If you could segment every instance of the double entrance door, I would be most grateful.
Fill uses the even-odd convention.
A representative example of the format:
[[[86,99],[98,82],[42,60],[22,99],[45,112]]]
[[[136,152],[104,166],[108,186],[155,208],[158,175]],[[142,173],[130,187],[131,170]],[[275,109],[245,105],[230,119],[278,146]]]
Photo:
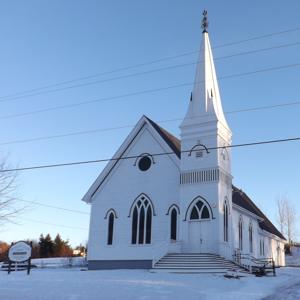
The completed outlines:
[[[190,221],[189,224],[189,250],[187,250],[191,253],[212,253],[212,247],[211,243],[212,239],[213,239],[212,234],[209,229],[210,229],[210,221]]]

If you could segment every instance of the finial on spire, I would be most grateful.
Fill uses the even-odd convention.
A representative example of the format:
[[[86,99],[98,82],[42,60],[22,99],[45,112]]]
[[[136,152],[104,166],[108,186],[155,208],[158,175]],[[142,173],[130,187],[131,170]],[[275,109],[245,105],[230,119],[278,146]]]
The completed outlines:
[[[203,33],[207,32],[208,25],[209,25],[207,16],[207,12],[208,14],[207,10],[204,10],[203,13],[202,25],[201,26],[203,30]]]

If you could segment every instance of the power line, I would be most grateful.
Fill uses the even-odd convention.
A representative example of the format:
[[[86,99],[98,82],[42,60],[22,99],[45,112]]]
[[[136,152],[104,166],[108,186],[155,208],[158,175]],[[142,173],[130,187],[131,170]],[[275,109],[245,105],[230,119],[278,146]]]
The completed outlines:
[[[287,34],[285,33],[295,32],[300,30],[300,27],[295,27],[297,28],[293,28],[281,31],[271,33],[254,37],[238,41],[224,44],[216,45],[218,46],[213,47],[214,49],[218,48],[231,46],[234,45],[240,44],[251,41],[262,39],[278,35]]]
[[[4,169],[0,170],[0,173],[20,171],[34,170],[50,168],[70,166],[79,165],[99,163],[112,161],[116,161],[130,159],[136,159],[140,157],[140,155],[136,155],[132,156],[128,156],[106,159],[101,159],[81,161],[70,162],[66,163],[62,163],[43,165],[24,167],[15,168],[9,169]],[[213,147],[207,147],[206,150],[214,150],[228,148],[237,148],[251,146],[263,145],[268,144],[288,142],[295,141],[299,141],[300,137],[295,137],[291,138],[279,139],[273,140],[269,140],[254,142],[238,144],[225,146]],[[153,156],[174,155],[174,152],[163,152],[159,153],[150,154]],[[181,153],[190,153],[197,150],[182,150]]]
[[[46,89],[60,86],[79,81],[95,78],[100,76],[112,74],[118,72],[125,71],[143,66],[155,64],[160,62],[174,59],[182,57],[191,55],[199,52],[199,50],[195,50],[197,51],[192,51],[172,56],[170,56],[158,59],[143,63],[133,65],[119,68],[112,70],[99,73],[91,75],[80,77],[48,85],[41,87],[26,90],[5,96],[1,96],[0,99],[10,98],[26,94]],[[240,44],[251,41],[267,38],[273,36],[285,34],[287,33],[299,31],[300,27],[295,27],[297,28],[293,28],[285,30],[257,36],[250,38],[220,45],[213,47],[215,49]]]
[[[141,91],[114,96],[105,97],[91,100],[57,106],[37,110],[23,113],[8,115],[4,115],[0,116],[0,119],[8,119],[38,114],[53,111],[71,108],[101,102],[136,96],[144,94],[153,93],[163,91],[194,85],[196,83],[200,83],[204,81],[199,81],[197,82],[192,82],[173,85],[159,88],[143,90]],[[218,80],[224,80],[228,79],[241,77],[267,72],[286,69],[290,68],[299,67],[300,63],[296,63],[292,64],[284,65],[273,67],[265,68],[247,72],[239,73],[218,77]]]
[[[40,141],[45,140],[61,138],[80,135],[92,134],[96,133],[103,132],[132,128],[136,125],[124,125],[122,126],[111,127],[94,129],[82,131],[77,131],[68,133],[53,135],[36,137],[25,139],[16,140],[4,142],[0,142],[0,146],[5,145],[25,143]],[[280,103],[272,105],[253,107],[225,112],[226,115],[232,114],[255,111],[266,110],[274,108],[284,107],[296,105],[300,105],[300,101],[293,101],[295,102]],[[175,118],[173,119],[161,120],[157,123],[165,123],[178,121],[182,121],[182,118]]]
[[[22,217],[17,217],[20,219],[31,222],[41,224],[49,225],[59,227],[70,229],[83,230],[85,231],[89,229],[88,228],[78,227],[71,226],[58,224],[54,223],[47,222],[33,219],[26,218]]]
[[[158,72],[180,68],[188,66],[196,65],[202,62],[202,61],[198,62],[193,62],[174,65],[173,66],[163,67],[146,71],[123,75],[115,77],[109,78],[88,82],[77,84],[65,87],[47,90],[29,94],[7,98],[0,101],[1,102],[5,102],[15,100],[22,99],[34,96],[53,93],[61,91],[93,85],[117,80],[130,78],[138,76],[150,74]],[[300,42],[296,42],[294,43],[284,44],[271,47],[264,48],[243,52],[233,54],[219,57],[215,58],[215,60],[221,60],[235,57],[239,56],[252,54],[256,53],[269,51],[271,50],[283,48],[300,45]]]
[[[75,213],[87,215],[89,215],[89,213],[77,210],[70,209],[62,207],[56,206],[51,205],[43,203],[36,201],[25,200],[23,199],[18,198],[14,200],[32,204],[49,208],[65,211]]]

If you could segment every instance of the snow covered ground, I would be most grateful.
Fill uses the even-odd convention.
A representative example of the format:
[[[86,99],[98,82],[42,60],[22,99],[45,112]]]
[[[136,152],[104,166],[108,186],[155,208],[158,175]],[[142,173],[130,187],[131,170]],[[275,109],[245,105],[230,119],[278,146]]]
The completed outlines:
[[[152,273],[144,270],[86,271],[80,271],[80,269],[34,269],[29,277],[23,272],[13,273],[9,275],[5,272],[0,272],[0,300],[7,300],[97,300],[119,300],[154,299],[173,300],[182,299],[186,300],[203,299],[266,299],[270,300],[283,299],[300,299],[300,268],[282,268],[277,271],[277,276],[259,278],[252,276],[239,279],[227,279],[220,275],[184,274]]]

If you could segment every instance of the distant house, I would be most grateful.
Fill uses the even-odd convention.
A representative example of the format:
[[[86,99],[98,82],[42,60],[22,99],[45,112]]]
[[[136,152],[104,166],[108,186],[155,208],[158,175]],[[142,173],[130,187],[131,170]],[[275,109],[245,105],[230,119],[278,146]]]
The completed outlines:
[[[293,243],[290,247],[290,251],[293,256],[296,256],[300,258],[300,243]]]
[[[91,204],[91,213],[88,249],[88,261],[90,269],[141,268],[151,268],[154,259],[163,257],[169,253],[203,253],[217,255],[228,260],[233,260],[236,253],[249,255],[257,258],[272,257],[277,265],[285,265],[284,247],[285,239],[267,217],[242,190],[232,184],[231,161],[231,153],[232,133],[223,112],[212,52],[208,33],[204,25],[199,61],[196,67],[195,81],[185,117],[180,126],[181,133],[179,139],[145,116],[141,118],[102,172],[89,189],[83,198],[85,202]]]

